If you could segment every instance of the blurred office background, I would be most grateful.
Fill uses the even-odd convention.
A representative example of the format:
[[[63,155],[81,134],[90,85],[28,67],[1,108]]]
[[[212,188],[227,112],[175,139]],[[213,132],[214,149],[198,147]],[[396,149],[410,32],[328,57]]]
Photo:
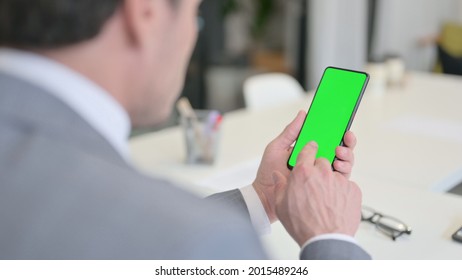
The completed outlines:
[[[442,72],[441,66],[437,66],[439,60],[438,43],[444,47],[442,51],[457,63],[461,64],[462,50],[462,0],[262,0],[203,0],[199,22],[201,30],[195,51],[190,64],[183,95],[189,98],[193,107],[200,109],[215,109],[224,113],[244,107],[242,90],[245,79],[255,74],[267,72],[282,72],[293,76],[305,90],[314,90],[325,67],[330,65],[361,70],[365,69],[369,62],[382,62],[389,56],[399,57],[404,63],[406,70]],[[175,112],[167,125],[178,123]]]
[[[193,137],[188,137],[191,126],[178,126],[132,138],[131,144],[133,160],[144,172],[178,182],[187,189],[205,195],[252,183],[266,144],[273,139],[301,108],[306,109],[321,76],[327,65],[367,71],[372,76],[352,128],[358,138],[353,179],[362,187],[364,204],[403,221],[413,229],[412,235],[400,237],[403,241],[392,242],[373,226],[363,222],[357,235],[358,241],[378,259],[462,259],[460,244],[451,241],[451,237],[462,224],[462,159],[462,0],[203,0],[199,22],[201,29],[195,51],[190,63],[182,95],[188,98],[195,109],[215,109],[224,114],[222,128],[215,130],[211,147],[216,158],[212,165],[191,164],[199,153]],[[298,258],[299,250],[280,224],[273,226],[274,233],[264,240],[276,259]],[[278,97],[276,106],[256,109],[248,101],[248,93],[254,84],[259,84],[259,91],[253,91],[259,100],[252,104],[260,105],[282,92],[285,103]],[[280,75],[267,75],[268,79],[259,80],[263,73],[281,73],[295,80],[295,85]],[[178,124],[178,112],[173,112],[169,125]],[[298,98],[289,100],[289,90],[299,93]],[[218,123],[213,117],[213,128]],[[158,130],[157,126],[146,131]]]

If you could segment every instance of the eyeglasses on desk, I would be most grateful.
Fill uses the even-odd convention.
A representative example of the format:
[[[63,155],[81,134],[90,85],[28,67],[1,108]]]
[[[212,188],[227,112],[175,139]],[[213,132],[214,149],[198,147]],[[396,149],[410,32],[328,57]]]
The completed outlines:
[[[369,222],[375,225],[377,229],[386,235],[390,237],[394,241],[399,237],[404,234],[411,235],[412,229],[403,222],[393,217],[385,215],[367,206],[362,206],[361,216],[361,220]]]

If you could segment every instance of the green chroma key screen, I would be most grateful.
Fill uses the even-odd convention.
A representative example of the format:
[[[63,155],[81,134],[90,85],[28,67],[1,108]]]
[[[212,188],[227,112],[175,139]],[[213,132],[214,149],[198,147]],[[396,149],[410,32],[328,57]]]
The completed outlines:
[[[328,159],[332,165],[335,158],[335,150],[342,142],[344,134],[349,128],[366,86],[369,78],[367,73],[331,67],[327,67],[320,82],[292,153],[288,161],[289,168],[295,166],[298,155],[305,145],[311,141],[317,142],[319,147],[316,158],[322,157]]]

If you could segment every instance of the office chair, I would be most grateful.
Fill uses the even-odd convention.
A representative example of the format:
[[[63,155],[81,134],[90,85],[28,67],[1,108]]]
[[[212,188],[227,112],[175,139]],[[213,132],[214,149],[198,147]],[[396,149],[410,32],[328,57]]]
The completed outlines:
[[[435,67],[435,72],[462,75],[462,25],[458,23],[450,22],[446,22],[443,26],[440,34],[436,41],[436,43],[438,54],[438,59],[437,63]]]
[[[271,107],[286,102],[288,102],[299,99],[303,96],[304,90],[297,80],[291,76],[283,73],[267,73],[265,74],[260,74],[247,78],[244,83],[243,90],[245,106],[251,110],[256,110]]]

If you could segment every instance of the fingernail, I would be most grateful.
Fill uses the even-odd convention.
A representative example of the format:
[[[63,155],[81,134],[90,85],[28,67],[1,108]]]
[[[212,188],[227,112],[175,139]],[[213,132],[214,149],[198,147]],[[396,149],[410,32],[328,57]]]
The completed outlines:
[[[312,142],[309,142],[309,145],[314,148],[317,149],[318,148],[318,144],[314,141],[310,141]]]

